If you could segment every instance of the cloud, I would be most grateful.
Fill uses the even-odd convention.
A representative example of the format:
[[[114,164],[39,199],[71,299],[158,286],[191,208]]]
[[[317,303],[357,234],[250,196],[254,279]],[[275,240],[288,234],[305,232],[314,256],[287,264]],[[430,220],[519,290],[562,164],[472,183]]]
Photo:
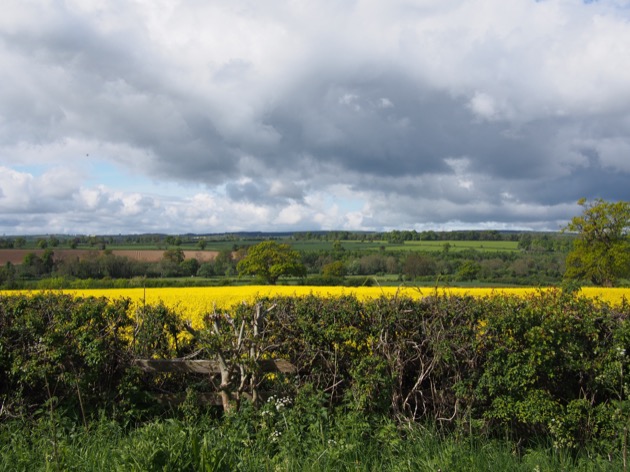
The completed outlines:
[[[0,211],[7,214],[55,212],[73,198],[76,188],[77,175],[72,170],[55,168],[37,177],[28,173],[18,172],[6,167],[0,167]]]
[[[59,230],[75,232],[116,227],[125,232],[248,229],[370,229],[441,226],[554,228],[578,211],[575,202],[579,197],[627,199],[630,139],[630,11],[624,1],[604,0],[596,2],[500,0],[305,2],[247,2],[108,1],[28,2],[7,0],[0,23],[0,67],[4,74],[0,97],[0,221],[14,222],[14,214],[21,214],[21,225],[1,225],[2,232]]]

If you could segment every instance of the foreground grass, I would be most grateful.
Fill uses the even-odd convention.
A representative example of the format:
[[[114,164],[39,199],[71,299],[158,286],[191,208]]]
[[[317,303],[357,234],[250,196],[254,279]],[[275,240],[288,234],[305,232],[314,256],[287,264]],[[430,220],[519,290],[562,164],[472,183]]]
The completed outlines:
[[[187,471],[263,471],[267,470],[306,471],[382,470],[397,471],[560,471],[565,470],[596,471],[622,471],[621,456],[607,458],[565,453],[545,444],[531,448],[517,448],[514,444],[504,441],[445,435],[417,426],[398,427],[391,420],[367,417],[351,412],[329,417],[324,410],[298,408],[279,411],[273,406],[260,412],[246,411],[218,420],[206,416],[193,420],[157,420],[134,427],[123,427],[120,423],[102,419],[85,426],[58,418],[51,422],[49,417],[30,423],[13,422],[0,425],[0,471],[68,470],[85,471],[119,470],[132,471],[168,470]]]

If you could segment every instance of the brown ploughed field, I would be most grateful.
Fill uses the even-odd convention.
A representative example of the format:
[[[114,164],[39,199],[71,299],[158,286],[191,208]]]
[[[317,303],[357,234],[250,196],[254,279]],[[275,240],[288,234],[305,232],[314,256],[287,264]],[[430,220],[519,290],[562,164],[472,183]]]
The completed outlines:
[[[133,260],[138,260],[148,262],[159,262],[162,258],[165,250],[111,250],[114,255],[126,257]],[[0,265],[4,265],[8,262],[15,264],[21,264],[25,256],[29,253],[33,253],[41,257],[45,250],[39,249],[0,249]],[[56,249],[52,248],[55,260],[61,260],[77,258],[82,259],[98,257],[104,252],[100,250],[72,249]],[[214,251],[203,251],[185,250],[184,253],[186,259],[196,258],[200,263],[211,261],[217,256],[218,252]]]

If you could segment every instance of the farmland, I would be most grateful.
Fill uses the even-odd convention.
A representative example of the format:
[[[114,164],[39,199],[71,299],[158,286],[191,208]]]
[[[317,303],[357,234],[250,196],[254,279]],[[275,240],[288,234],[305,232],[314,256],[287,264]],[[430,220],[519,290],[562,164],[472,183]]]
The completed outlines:
[[[464,241],[458,240],[450,241],[446,241],[407,241],[403,244],[399,245],[400,249],[410,251],[427,251],[431,252],[444,251],[446,246],[451,251],[461,251],[466,250],[496,252],[519,252],[518,241]]]
[[[529,234],[486,232],[449,233],[417,232],[366,233],[331,232],[314,234],[260,234],[200,236],[190,235],[173,237],[161,235],[59,238],[55,237],[0,239],[0,288],[19,289],[57,287],[76,288],[135,287],[142,278],[142,286],[187,285],[239,285],[260,282],[252,278],[242,277],[236,266],[248,254],[248,248],[268,240],[285,244],[298,253],[305,270],[299,279],[284,277],[279,283],[295,285],[342,285],[351,286],[373,284],[397,286],[404,282],[413,285],[543,286],[560,284],[564,273],[564,263],[571,241],[571,237],[551,233]]]
[[[62,290],[54,292],[68,294],[78,297],[104,297],[110,299],[131,299],[133,309],[145,304],[154,305],[161,302],[176,312],[184,319],[191,320],[195,326],[200,324],[202,315],[218,310],[226,310],[242,303],[252,304],[256,299],[280,296],[291,297],[302,297],[310,295],[322,297],[336,297],[348,295],[356,296],[360,300],[368,300],[380,297],[409,297],[415,299],[436,295],[471,296],[478,298],[489,297],[499,294],[521,296],[538,293],[539,288],[515,288],[443,287],[439,288],[406,286],[359,287],[283,286],[245,285],[247,286],[166,288],[93,289],[89,290]],[[613,304],[619,304],[626,300],[630,300],[630,288],[583,287],[580,292],[583,296]],[[0,291],[0,295],[50,293],[50,291]]]
[[[158,262],[163,259],[164,250],[150,249],[117,249],[111,251],[111,255],[127,258],[131,260],[145,262]],[[8,261],[12,264],[22,264],[25,257],[29,254],[34,254],[40,257],[46,252],[42,249],[0,249],[0,265],[5,265]],[[95,258],[102,254],[102,251],[94,249],[58,249],[54,251],[55,257],[58,261]],[[184,251],[185,258],[194,258],[202,262],[212,261],[218,253],[215,251],[207,250],[203,251],[190,249]]]
[[[519,252],[518,241],[469,241],[455,240],[390,242],[386,240],[358,241],[350,240],[345,241],[340,241],[340,247],[346,251],[398,251],[437,252],[444,251],[445,247],[452,251],[461,251],[466,250],[496,252]],[[289,244],[295,249],[301,251],[326,250],[331,251],[336,247],[333,241],[290,241]]]
[[[622,392],[627,391],[629,288],[601,288],[562,283],[569,238],[557,235],[474,234],[452,235],[391,232],[387,234],[276,235],[273,240],[289,244],[306,268],[306,274],[281,279],[281,285],[260,285],[256,274],[239,274],[238,263],[264,236],[200,238],[80,239],[72,249],[52,238],[26,241],[23,248],[1,249],[0,283],[11,290],[0,291],[0,444],[0,471],[20,464],[20,469],[152,469],[183,467],[193,470],[358,470],[483,470],[500,468],[514,470],[620,470],[627,450],[622,432],[630,416],[630,405]],[[228,376],[199,375],[139,373],[132,359],[223,359]],[[256,366],[269,357],[290,363],[298,374],[260,374]],[[219,390],[226,393],[225,415],[202,399]],[[266,393],[253,405],[240,399],[253,398],[259,387]]]
[[[373,241],[369,242],[353,241],[341,241],[340,246],[344,251],[363,252],[368,253],[372,251],[397,251],[438,252],[443,251],[446,246],[452,251],[461,251],[466,250],[496,252],[518,252],[518,243],[514,241],[409,241],[401,243],[389,243],[385,241]],[[162,259],[165,249],[159,249],[154,246],[137,247],[122,245],[110,250],[110,254],[144,262],[158,262]],[[228,241],[210,243],[202,250],[192,245],[182,246],[185,257],[189,259],[194,258],[202,262],[206,262],[214,260],[220,251],[233,250],[235,243]],[[31,253],[41,257],[46,250],[39,248],[30,249],[0,249],[0,265],[4,265],[8,262],[15,264],[21,264],[26,256]],[[95,258],[104,251],[96,248],[86,249],[75,249],[59,248],[53,250],[55,257],[59,260]],[[295,250],[308,252],[321,251],[333,251],[335,246],[331,241],[294,241],[289,243]],[[261,242],[257,240],[244,240],[239,242],[240,246],[246,247]]]

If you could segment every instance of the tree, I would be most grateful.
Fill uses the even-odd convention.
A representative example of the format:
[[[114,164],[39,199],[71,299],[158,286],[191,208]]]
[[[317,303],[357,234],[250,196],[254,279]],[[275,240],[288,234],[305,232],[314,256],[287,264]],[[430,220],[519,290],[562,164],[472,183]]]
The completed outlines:
[[[163,254],[162,261],[161,259],[160,264],[161,276],[166,277],[177,277],[182,275],[182,268],[180,265],[185,261],[185,255],[183,250],[178,248],[179,249],[167,249]]]
[[[164,260],[177,265],[181,264],[185,258],[185,252],[181,249],[167,249],[163,254],[163,260]]]
[[[457,272],[457,276],[459,280],[464,281],[471,281],[475,279],[482,267],[476,261],[466,260],[460,267]]]
[[[234,261],[231,249],[224,249],[217,254],[213,261],[213,270],[214,274],[219,275],[226,275],[230,268],[233,272],[234,266]]]
[[[249,248],[245,257],[238,262],[237,269],[240,275],[255,275],[263,279],[271,285],[275,285],[279,277],[292,275],[302,277],[306,275],[306,269],[301,260],[300,254],[296,251],[292,250],[288,244],[281,244],[274,241],[265,241]]]
[[[200,277],[208,278],[213,276],[215,275],[214,268],[213,264],[206,262],[207,263],[202,263],[199,268],[196,275]]]
[[[422,255],[414,252],[408,254],[403,263],[403,272],[406,277],[410,279],[413,279],[419,276],[434,275],[436,270],[435,260],[427,255]]]
[[[532,243],[532,235],[529,233],[523,233],[520,237],[518,243],[518,248],[524,251],[528,251],[531,249]]]
[[[52,273],[52,272],[54,268],[54,253],[52,249],[48,248],[47,248],[42,255],[41,259],[43,267],[44,273],[48,273],[48,274]]]
[[[626,276],[630,273],[630,240],[628,234],[630,227],[630,202],[621,201],[613,203],[598,199],[591,202],[581,199],[577,203],[584,208],[582,214],[573,218],[563,230],[577,233],[572,250],[567,256],[565,277],[569,279],[585,279],[596,285],[607,286],[612,286],[618,278]]]
[[[195,276],[200,268],[200,262],[195,258],[189,258],[191,259],[186,259],[180,263],[180,267],[183,272],[185,276]]]
[[[346,273],[346,269],[342,261],[333,261],[323,266],[321,271],[324,278],[341,278],[345,277]]]

